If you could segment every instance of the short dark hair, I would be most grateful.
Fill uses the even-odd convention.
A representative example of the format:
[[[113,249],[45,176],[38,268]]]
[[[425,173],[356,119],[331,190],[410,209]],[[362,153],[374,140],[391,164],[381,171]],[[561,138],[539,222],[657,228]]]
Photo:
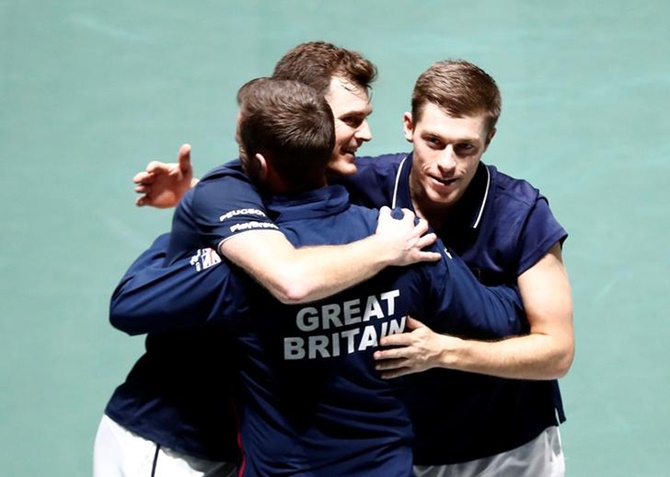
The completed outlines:
[[[334,121],[332,111],[325,99],[310,87],[297,81],[268,78],[257,78],[243,85],[238,94],[240,105],[240,117],[239,128],[241,142],[248,158],[253,158],[256,153],[262,154],[293,192],[307,190],[323,182],[327,164],[335,144]]]
[[[377,68],[373,63],[358,53],[323,41],[313,41],[300,44],[287,52],[277,63],[272,76],[277,79],[297,80],[312,87],[320,94],[325,96],[328,92],[332,77],[340,77],[363,89],[369,94],[371,86],[377,75]]]
[[[463,60],[445,60],[433,64],[430,68],[420,75],[415,84],[412,96],[412,114],[414,124],[418,123],[426,103],[433,103],[452,116],[461,117],[484,113],[487,117],[489,132],[494,129],[501,112],[501,95],[498,87],[494,79],[478,66]]]

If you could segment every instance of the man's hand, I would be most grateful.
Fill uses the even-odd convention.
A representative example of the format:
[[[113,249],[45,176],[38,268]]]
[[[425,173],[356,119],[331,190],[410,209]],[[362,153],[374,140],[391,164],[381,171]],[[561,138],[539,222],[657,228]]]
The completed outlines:
[[[444,355],[448,353],[452,345],[457,345],[460,339],[452,336],[435,333],[418,320],[407,317],[407,327],[410,331],[400,334],[394,334],[383,337],[380,341],[380,346],[392,348],[375,351],[374,356],[376,363],[376,370],[381,371],[382,379],[390,379],[414,373],[422,372],[437,366],[444,366]]]
[[[404,266],[419,262],[436,261],[441,258],[440,254],[435,252],[423,251],[423,249],[431,245],[438,239],[434,233],[427,233],[429,226],[426,220],[420,219],[415,225],[415,215],[410,209],[402,209],[403,219],[392,218],[390,207],[383,206],[380,210],[378,224],[374,238],[380,241],[379,253],[388,255],[387,265]]]
[[[178,163],[165,163],[153,161],[148,164],[146,170],[135,175],[132,181],[137,185],[134,190],[143,196],[136,199],[136,206],[150,206],[158,208],[166,208],[175,207],[187,190],[196,184],[198,180],[193,178],[193,171],[190,159],[191,148],[190,144],[182,144],[178,154]]]

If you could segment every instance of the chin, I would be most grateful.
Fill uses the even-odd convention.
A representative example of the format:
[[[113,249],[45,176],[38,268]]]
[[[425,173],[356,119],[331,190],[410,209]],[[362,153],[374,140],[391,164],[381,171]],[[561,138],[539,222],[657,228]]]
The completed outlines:
[[[430,193],[428,196],[431,202],[435,204],[439,204],[443,205],[448,206],[456,202],[455,196],[456,198],[458,195],[455,191],[451,191],[447,193],[443,192],[439,192],[433,189],[430,189]]]
[[[356,164],[347,160],[339,160],[338,162],[332,163],[328,165],[328,172],[334,175],[349,176],[354,174],[357,172],[357,168]]]

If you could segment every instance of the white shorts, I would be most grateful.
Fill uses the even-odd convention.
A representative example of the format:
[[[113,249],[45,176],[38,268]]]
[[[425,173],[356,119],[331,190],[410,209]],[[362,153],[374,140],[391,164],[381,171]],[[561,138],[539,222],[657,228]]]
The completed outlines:
[[[234,463],[220,462],[214,462],[197,458],[162,447],[129,431],[104,414],[97,430],[94,448],[93,469],[93,477],[236,477],[238,469]]]
[[[543,431],[537,438],[515,449],[492,456],[463,463],[440,466],[414,466],[415,477],[563,477],[565,473],[565,466],[559,430],[557,426],[551,426]]]

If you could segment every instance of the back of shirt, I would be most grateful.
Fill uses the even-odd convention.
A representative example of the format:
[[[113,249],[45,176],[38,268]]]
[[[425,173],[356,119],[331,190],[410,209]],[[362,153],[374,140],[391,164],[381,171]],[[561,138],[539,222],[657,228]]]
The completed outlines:
[[[244,393],[240,402],[242,453],[247,457],[243,475],[305,475],[338,476],[372,475],[411,476],[411,427],[404,405],[392,383],[380,379],[374,368],[372,354],[381,336],[402,331],[411,303],[396,280],[398,273],[390,273],[326,299],[305,305],[284,306],[259,286],[250,287],[251,316],[241,324],[240,337],[242,355],[241,376]],[[301,196],[299,200],[277,200],[270,204],[268,213],[295,246],[348,243],[372,235],[376,227],[378,211],[349,206],[345,191],[328,188]]]

